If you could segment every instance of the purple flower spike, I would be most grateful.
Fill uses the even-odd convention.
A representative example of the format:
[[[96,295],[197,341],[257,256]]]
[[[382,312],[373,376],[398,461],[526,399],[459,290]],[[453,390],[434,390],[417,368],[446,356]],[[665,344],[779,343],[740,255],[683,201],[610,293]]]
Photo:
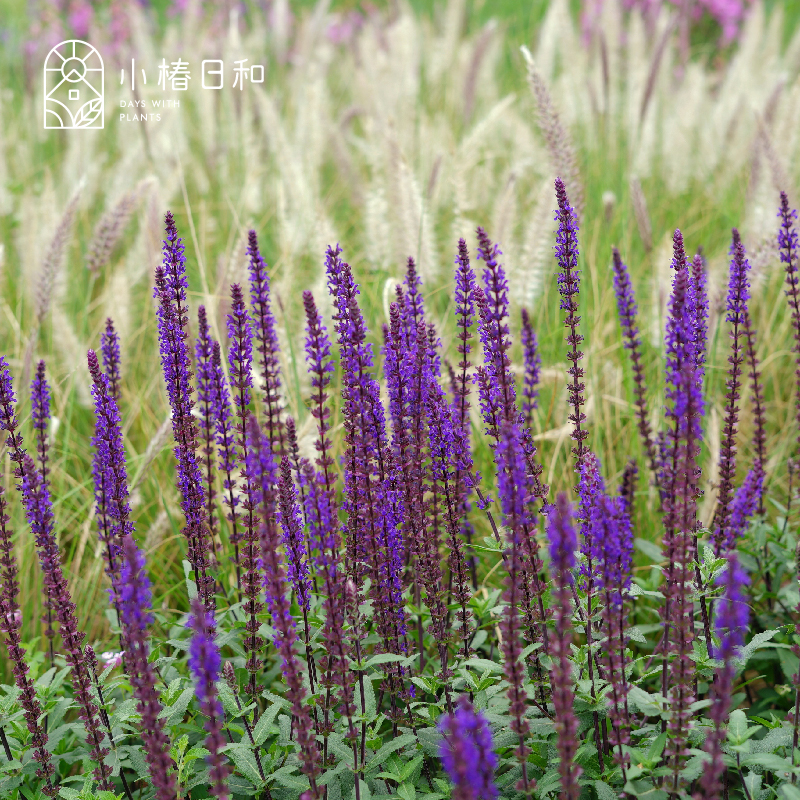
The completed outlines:
[[[527,529],[533,521],[529,503],[530,487],[525,470],[520,431],[516,424],[504,423],[496,452],[498,475],[498,491],[508,532],[506,553],[507,579],[503,597],[506,603],[501,624],[505,677],[509,684],[507,693],[510,703],[511,729],[519,737],[519,744],[515,752],[522,769],[521,790],[528,792],[528,780],[526,764],[529,751],[524,741],[530,729],[525,715],[527,698],[523,685],[525,677],[525,666],[520,657],[523,648],[522,627],[519,610],[525,600],[526,623],[531,626],[533,615],[529,598],[529,580],[522,563],[523,537],[527,537]]]
[[[210,530],[213,550],[216,559],[216,540],[217,520],[215,500],[216,496],[215,481],[216,477],[215,436],[215,420],[219,413],[217,408],[218,400],[215,384],[215,368],[213,363],[214,341],[210,333],[205,307],[201,305],[198,309],[198,335],[195,345],[195,357],[197,368],[197,383],[199,418],[199,423],[203,444],[201,449],[206,501],[206,516]]]
[[[140,732],[145,752],[151,782],[155,788],[157,800],[175,800],[176,792],[175,777],[171,767],[172,761],[169,754],[170,740],[164,730],[165,721],[161,714],[163,708],[157,688],[155,666],[148,659],[148,626],[152,621],[151,607],[152,599],[150,584],[145,572],[145,558],[136,545],[132,536],[127,535],[122,542],[122,565],[120,581],[120,592],[125,660],[134,694],[138,702],[136,710],[141,715]]]
[[[297,635],[288,597],[286,576],[280,554],[280,544],[274,510],[274,458],[270,441],[262,433],[255,418],[251,417],[249,423],[249,446],[248,459],[252,459],[254,477],[256,484],[267,489],[261,494],[260,513],[260,528],[261,574],[272,626],[275,632],[274,645],[281,659],[282,670],[287,689],[287,698],[292,706],[292,712],[295,718],[295,731],[302,771],[311,783],[311,796],[317,800],[322,794],[316,782],[319,772],[319,754],[316,745],[303,679],[301,663],[294,651]]]
[[[46,484],[49,472],[47,464],[49,446],[47,433],[50,422],[50,409],[51,397],[50,388],[46,379],[46,368],[44,360],[39,360],[36,373],[31,385],[32,420],[36,435],[36,440],[38,467]]]
[[[106,321],[105,331],[101,335],[101,348],[103,369],[110,382],[111,393],[118,404],[120,400],[121,382],[120,368],[121,358],[119,337],[114,327],[113,320],[109,317]]]
[[[178,235],[173,216],[166,212],[166,238],[163,244],[163,263],[156,268],[154,296],[158,301],[157,321],[162,367],[172,412],[172,427],[176,446],[174,452],[177,464],[181,503],[186,523],[183,532],[188,542],[188,559],[193,568],[198,592],[209,610],[214,607],[214,580],[209,573],[209,559],[210,539],[206,516],[206,502],[202,475],[197,456],[197,424],[192,412],[194,405],[191,367],[187,342],[188,335],[187,284],[183,241]]]
[[[114,604],[119,615],[119,599],[117,595],[117,583],[120,567],[120,544],[125,535],[133,532],[133,524],[130,520],[129,494],[126,461],[121,428],[121,420],[109,378],[101,371],[96,352],[90,349],[87,354],[88,368],[93,381],[92,392],[95,408],[95,434],[92,440],[94,451],[92,469],[95,486],[95,504],[99,536],[105,545],[106,571],[111,581]]]
[[[523,394],[522,410],[525,415],[526,424],[531,427],[533,418],[533,413],[538,405],[538,386],[540,378],[541,359],[536,334],[531,323],[527,309],[522,308],[521,313],[522,324],[521,333],[521,339],[523,347],[524,363]]]
[[[723,662],[716,672],[716,678],[711,685],[710,694],[712,703],[708,713],[715,727],[706,740],[705,751],[711,757],[701,774],[700,784],[704,797],[717,797],[722,795],[722,777],[726,769],[722,744],[725,738],[724,727],[728,718],[735,674],[734,660],[743,644],[748,625],[749,611],[746,590],[750,580],[732,550],[727,557],[727,567],[717,580],[723,588],[723,595],[717,602],[717,613],[715,623],[716,632],[720,644],[714,649],[713,656]]]
[[[206,611],[198,596],[192,601],[192,614],[188,623],[193,632],[189,650],[189,667],[192,673],[201,712],[208,718],[203,728],[208,732],[204,745],[209,752],[207,759],[210,769],[209,774],[211,795],[221,800],[226,800],[230,797],[227,781],[230,774],[230,768],[227,758],[220,751],[227,743],[222,731],[224,723],[224,712],[217,693],[216,683],[220,678],[221,654],[214,637],[215,623],[212,615]]]
[[[794,349],[797,366],[796,372],[795,407],[795,413],[798,426],[797,438],[800,444],[800,242],[798,238],[797,224],[798,214],[797,209],[791,209],[786,191],[780,193],[780,207],[778,213],[780,220],[777,239],[781,262],[785,268],[787,289],[785,291],[790,307],[795,342]]]
[[[75,696],[80,708],[79,714],[84,724],[92,760],[96,763],[93,773],[101,788],[109,791],[115,789],[111,777],[111,767],[104,762],[109,750],[105,745],[105,735],[101,727],[98,711],[91,692],[92,681],[84,655],[82,644],[85,634],[79,629],[75,613],[76,607],[72,601],[67,582],[61,566],[59,549],[56,542],[50,495],[33,460],[28,454],[24,454],[22,464],[22,494],[27,518],[34,536],[48,598],[52,600],[54,614],[58,621],[66,659],[71,671]]]
[[[730,521],[726,532],[728,536],[725,541],[723,552],[728,553],[736,547],[737,540],[743,536],[751,519],[759,508],[763,495],[764,472],[760,462],[756,462],[745,478],[744,482],[737,490],[731,502]]]
[[[736,441],[745,354],[745,331],[748,300],[750,296],[748,276],[749,266],[738,231],[734,228],[728,292],[726,321],[730,324],[731,353],[728,358],[729,364],[724,421],[719,463],[720,483],[718,503],[712,527],[715,552],[719,555],[724,552],[724,548],[732,538],[729,529],[731,523],[733,484],[736,471]]]
[[[284,457],[280,463],[279,494],[279,521],[283,531],[283,543],[286,549],[288,560],[288,574],[289,580],[297,596],[298,603],[304,611],[309,611],[310,603],[311,583],[309,579],[309,569],[304,538],[302,521],[290,465],[288,458]]]
[[[566,312],[564,327],[570,329],[566,339],[569,349],[567,355],[570,365],[567,371],[570,379],[567,385],[569,401],[572,411],[568,418],[574,427],[571,437],[577,443],[573,449],[577,470],[587,450],[585,443],[588,433],[581,425],[587,420],[582,408],[585,402],[583,378],[584,372],[578,363],[583,357],[580,347],[584,337],[579,331],[580,317],[577,313],[580,273],[577,267],[579,251],[578,246],[578,218],[569,200],[562,178],[556,178],[555,187],[558,206],[555,217],[558,227],[556,238],[555,253],[559,268],[558,287],[561,298],[560,309]]]
[[[646,394],[646,380],[642,363],[641,340],[637,323],[637,304],[627,265],[623,263],[619,252],[615,247],[612,252],[613,257],[614,283],[618,311],[623,337],[623,344],[630,354],[633,373],[639,432],[647,454],[653,474],[657,474],[657,456],[650,423],[648,417]]]
[[[17,562],[13,551],[12,532],[7,526],[9,520],[4,488],[0,486],[0,629],[5,635],[9,662],[13,665],[15,683],[20,692],[18,699],[24,714],[26,726],[31,735],[32,757],[39,765],[35,776],[46,783],[41,792],[48,797],[56,796],[58,790],[52,784],[52,777],[55,771],[47,745],[47,734],[39,721],[42,715],[42,709],[37,697],[34,683],[30,677],[21,638],[22,616],[18,601],[19,587]]]
[[[569,657],[571,652],[572,584],[572,571],[575,566],[575,551],[577,547],[577,537],[573,522],[573,512],[565,494],[561,492],[548,512],[547,530],[552,574],[555,586],[553,593],[553,607],[555,611],[555,633],[551,647],[553,662],[551,678],[561,786],[561,797],[565,800],[578,800],[580,789],[578,779],[582,771],[574,762],[579,743],[578,734],[578,721],[574,712],[574,694],[572,674],[572,664]]]
[[[459,697],[455,713],[441,717],[438,727],[443,736],[440,748],[440,757],[444,768],[454,785],[452,796],[455,800],[495,800],[498,796],[498,790],[494,782],[494,773],[497,763],[497,757],[493,751],[491,732],[486,718],[474,709],[467,696],[463,695]]]
[[[257,356],[264,387],[264,400],[267,422],[267,432],[274,451],[277,455],[283,455],[285,447],[280,392],[281,385],[280,368],[280,350],[274,315],[271,306],[271,295],[268,268],[260,253],[256,232],[251,229],[248,236],[248,247],[250,282],[250,296],[253,309],[254,331],[257,342]]]

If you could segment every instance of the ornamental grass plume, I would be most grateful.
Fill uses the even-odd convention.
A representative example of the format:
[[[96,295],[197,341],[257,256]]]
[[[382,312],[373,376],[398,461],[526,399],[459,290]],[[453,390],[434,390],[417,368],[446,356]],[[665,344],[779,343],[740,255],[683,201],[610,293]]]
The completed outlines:
[[[584,337],[579,331],[580,317],[577,313],[580,281],[580,272],[577,267],[578,250],[578,217],[570,204],[565,185],[561,178],[556,178],[555,187],[558,206],[555,217],[558,227],[554,251],[560,271],[558,277],[558,288],[561,296],[560,309],[566,312],[564,324],[569,330],[566,340],[569,346],[567,355],[570,365],[567,371],[569,377],[567,388],[571,413],[567,418],[573,425],[571,437],[576,443],[572,451],[575,457],[577,471],[587,451],[585,443],[588,433],[581,425],[587,420],[582,408],[585,402],[583,378],[584,372],[579,363],[584,354],[579,350]]]
[[[726,305],[727,311],[726,321],[730,324],[731,353],[728,359],[729,365],[722,438],[719,460],[720,485],[716,511],[712,525],[714,549],[717,555],[725,553],[724,547],[732,540],[729,530],[732,508],[733,483],[736,471],[736,442],[742,381],[742,370],[745,358],[745,321],[750,290],[748,275],[749,266],[742,241],[737,230],[733,229],[732,256]]]
[[[162,368],[172,413],[172,428],[176,445],[174,452],[178,470],[181,505],[185,519],[184,535],[188,543],[188,559],[192,567],[198,591],[207,609],[214,609],[213,579],[209,573],[210,568],[209,557],[210,543],[203,478],[197,456],[197,425],[192,412],[194,407],[191,364],[186,340],[188,336],[187,283],[183,242],[179,236],[171,212],[167,212],[165,220],[167,238],[163,241],[163,263],[156,268],[154,296],[158,302],[157,319]]]
[[[617,306],[623,338],[623,346],[629,351],[633,375],[633,387],[636,404],[639,431],[653,475],[657,475],[658,471],[656,450],[648,414],[647,397],[647,388],[642,360],[642,351],[641,340],[637,323],[637,304],[627,265],[622,260],[618,248],[612,248],[614,276],[614,285],[617,302]]]
[[[209,766],[210,789],[212,796],[222,800],[227,800],[230,796],[228,785],[230,767],[226,756],[219,751],[227,744],[222,732],[224,721],[224,712],[218,694],[216,684],[220,677],[221,657],[214,633],[216,627],[212,614],[207,612],[199,596],[193,599],[188,626],[193,631],[189,649],[189,667],[194,680],[200,711],[208,718],[204,726],[207,736],[204,743],[209,753],[206,759]]]
[[[148,627],[154,620],[151,612],[152,598],[149,580],[145,572],[145,559],[131,535],[127,535],[122,542],[122,564],[119,590],[126,666],[137,702],[136,711],[141,715],[140,732],[149,774],[157,800],[174,800],[176,793],[175,777],[169,752],[170,740],[164,730],[165,720],[161,713],[163,709],[156,683],[156,667],[149,659],[149,636]]]
[[[56,771],[47,748],[48,738],[44,726],[40,723],[42,708],[37,696],[33,681],[30,677],[21,638],[22,615],[18,600],[19,588],[17,562],[13,550],[12,533],[8,526],[9,518],[6,512],[7,506],[4,487],[0,486],[0,629],[5,634],[8,659],[13,666],[14,680],[19,692],[19,702],[22,708],[26,726],[31,738],[32,758],[39,764],[35,776],[46,784],[40,788],[43,795],[53,798],[58,792],[51,780]]]
[[[282,418],[283,409],[280,396],[281,382],[280,359],[280,349],[272,306],[270,283],[267,265],[260,253],[257,236],[255,230],[250,230],[248,236],[248,245],[250,289],[250,297],[253,310],[253,330],[257,345],[257,359],[263,385],[267,432],[273,448],[277,455],[283,455],[285,448],[285,437]]]
[[[466,695],[460,695],[454,712],[441,717],[438,728],[442,736],[439,752],[443,767],[453,784],[452,797],[456,800],[495,800],[499,795],[494,780],[494,773],[497,763],[497,757],[493,751],[491,731],[484,715],[476,710]]]
[[[560,775],[561,779],[561,797],[565,800],[578,800],[580,789],[578,779],[582,771],[574,762],[578,747],[578,722],[574,710],[574,695],[571,660],[572,590],[572,572],[575,567],[575,553],[578,544],[573,522],[573,511],[565,493],[560,493],[548,511],[547,532],[549,544],[551,572],[555,586],[553,593],[555,616],[555,629],[552,637],[551,652],[552,658],[551,681]]]
[[[715,630],[719,643],[712,656],[723,663],[715,671],[715,677],[710,689],[711,704],[709,714],[713,727],[706,740],[704,750],[710,757],[701,774],[700,781],[701,792],[695,794],[696,799],[720,797],[723,791],[722,778],[726,769],[722,747],[725,737],[724,729],[730,710],[736,669],[734,661],[744,643],[744,637],[748,627],[749,609],[746,594],[749,578],[740,564],[736,552],[730,551],[727,555],[727,564],[717,581],[723,588],[723,593],[716,606]]]

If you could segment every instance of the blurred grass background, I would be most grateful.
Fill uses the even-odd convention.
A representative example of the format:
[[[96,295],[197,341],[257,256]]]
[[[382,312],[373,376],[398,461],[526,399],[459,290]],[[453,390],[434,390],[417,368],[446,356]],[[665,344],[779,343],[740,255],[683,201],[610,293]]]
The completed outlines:
[[[656,76],[647,118],[637,119],[657,37],[648,37],[635,19],[604,17],[606,41],[629,41],[611,52],[611,80],[605,84],[598,42],[583,45],[577,26],[578,4],[505,1],[381,6],[345,45],[331,43],[326,26],[360,5],[336,1],[316,24],[312,3],[292,4],[296,25],[288,45],[255,13],[242,30],[219,28],[212,17],[190,26],[167,16],[165,4],[154,4],[156,18],[130,44],[147,65],[184,53],[267,58],[269,76],[263,93],[188,94],[180,110],[159,124],[117,124],[113,107],[102,135],[41,130],[39,70],[26,72],[22,51],[28,20],[25,5],[1,0],[0,93],[0,351],[8,356],[21,398],[22,429],[31,445],[27,387],[20,382],[36,358],[45,358],[54,388],[53,485],[58,534],[76,602],[91,641],[107,636],[105,583],[92,516],[91,441],[93,425],[85,366],[85,348],[97,346],[106,315],[113,315],[123,334],[123,414],[137,532],[146,549],[158,608],[184,610],[182,525],[174,486],[171,432],[162,428],[168,412],[160,371],[151,290],[163,212],[171,208],[186,241],[193,313],[202,301],[223,338],[228,283],[245,279],[242,236],[253,225],[273,275],[284,354],[285,396],[308,449],[312,432],[302,354],[301,289],[311,287],[327,312],[321,273],[324,246],[339,240],[361,283],[363,306],[377,345],[390,291],[410,253],[422,261],[426,300],[450,358],[455,347],[450,277],[457,236],[466,235],[474,253],[474,224],[482,224],[502,245],[510,274],[515,338],[522,302],[530,306],[540,342],[544,370],[536,428],[545,480],[559,490],[573,485],[564,390],[565,348],[552,259],[552,164],[528,86],[519,44],[527,42],[575,145],[586,204],[581,227],[583,316],[591,446],[599,454],[608,483],[614,487],[629,457],[645,465],[631,405],[630,370],[620,341],[610,269],[610,247],[619,246],[638,292],[651,407],[656,424],[661,418],[661,329],[669,282],[669,241],[675,226],[682,229],[691,252],[701,245],[709,261],[713,305],[707,391],[704,520],[712,514],[728,341],[720,316],[731,227],[741,227],[756,270],[753,304],[770,424],[769,496],[784,503],[787,458],[794,451],[793,354],[780,270],[771,242],[779,182],[797,199],[800,2],[766,2],[746,27],[741,44],[720,50],[716,26],[709,20],[693,29],[691,60],[681,68],[672,39]],[[46,321],[34,340],[36,290],[54,231],[81,177],[85,183]],[[137,186],[136,210],[101,274],[93,278],[85,263],[99,218]],[[40,636],[41,582],[33,546],[16,499],[12,503],[28,639]],[[661,532],[654,495],[642,470],[636,535],[657,540]],[[631,195],[631,177],[642,179],[653,243],[645,242]],[[745,391],[741,427],[741,474],[751,459],[751,419]],[[479,467],[491,485],[490,452],[473,421]],[[108,106],[127,95],[108,77]]]

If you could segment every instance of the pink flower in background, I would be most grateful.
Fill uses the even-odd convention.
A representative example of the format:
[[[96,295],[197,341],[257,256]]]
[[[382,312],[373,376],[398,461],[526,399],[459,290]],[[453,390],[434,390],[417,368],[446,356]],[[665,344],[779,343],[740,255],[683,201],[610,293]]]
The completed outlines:
[[[700,21],[706,13],[718,23],[722,30],[720,44],[727,45],[738,37],[748,6],[753,4],[754,0],[618,0],[626,11],[637,10],[651,20],[655,18],[663,6],[669,5],[683,13],[685,8],[694,22]],[[597,30],[605,0],[583,0],[581,16],[581,23],[584,37],[588,39]]]
[[[86,0],[74,0],[70,4],[67,17],[69,25],[75,37],[81,39],[87,38],[94,14],[94,10],[91,4]]]
[[[122,665],[123,661],[123,653],[115,651],[106,651],[101,654],[101,660],[102,660],[104,669],[110,667],[114,668]]]
[[[346,14],[340,16],[333,22],[329,26],[327,30],[327,38],[334,44],[338,45],[350,43],[364,25],[365,17],[358,11],[352,10]]]

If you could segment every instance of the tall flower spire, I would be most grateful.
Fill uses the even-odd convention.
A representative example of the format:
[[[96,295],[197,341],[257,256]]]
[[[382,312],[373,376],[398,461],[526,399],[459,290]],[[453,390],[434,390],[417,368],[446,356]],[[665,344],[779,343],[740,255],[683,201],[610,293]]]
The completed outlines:
[[[573,425],[571,437],[576,443],[573,451],[578,469],[587,449],[585,443],[588,433],[582,425],[587,420],[583,408],[585,403],[583,378],[584,373],[578,362],[584,357],[580,347],[584,338],[579,329],[581,317],[577,314],[580,277],[578,266],[578,217],[569,202],[565,185],[561,178],[555,178],[555,189],[558,206],[555,217],[558,227],[555,249],[555,255],[559,266],[558,287],[561,298],[560,309],[566,312],[564,327],[569,328],[566,340],[569,346],[567,357],[569,361],[567,390],[572,411],[568,418]]]
[[[641,340],[637,323],[637,306],[634,291],[627,266],[622,260],[617,248],[612,249],[614,276],[614,284],[619,318],[623,336],[623,346],[629,351],[633,370],[634,388],[639,431],[653,474],[657,474],[657,459],[655,445],[649,420],[646,395],[646,382],[642,363]]]
[[[220,680],[221,654],[214,637],[215,626],[212,614],[208,613],[199,598],[195,597],[192,603],[192,612],[188,624],[193,632],[189,648],[189,667],[193,677],[201,712],[208,718],[204,726],[207,734],[204,744],[209,753],[207,759],[209,766],[210,789],[212,796],[221,800],[228,800],[230,796],[227,780],[230,773],[230,767],[226,757],[220,752],[226,743],[222,730],[224,723],[224,713],[215,684]]]
[[[565,494],[561,493],[549,510],[547,527],[551,568],[555,585],[553,600],[556,613],[555,628],[551,652],[553,657],[552,674],[552,690],[562,795],[565,800],[578,800],[580,789],[578,779],[582,770],[574,763],[578,745],[578,721],[574,712],[574,694],[570,656],[571,651],[572,583],[572,572],[576,566],[574,554],[577,547],[577,538],[573,523],[573,513]]]
[[[750,287],[747,275],[749,267],[742,241],[737,230],[733,229],[733,255],[730,265],[729,285],[726,305],[727,311],[726,321],[730,324],[729,336],[731,341],[725,410],[719,462],[720,486],[717,507],[712,526],[712,532],[715,552],[719,555],[723,553],[723,548],[730,537],[728,529],[731,519],[733,486],[736,470],[736,441],[742,381],[742,370],[745,359],[745,324]]]
[[[538,404],[538,386],[540,378],[541,358],[539,351],[537,338],[527,309],[522,307],[521,312],[522,325],[521,330],[521,339],[523,347],[524,364],[523,387],[523,397],[522,410],[525,415],[526,424],[530,427],[532,423],[533,413]]]
[[[138,702],[136,710],[141,715],[140,732],[146,756],[150,780],[155,788],[157,800],[175,800],[176,792],[175,777],[171,765],[169,736],[164,731],[165,721],[161,713],[163,709],[156,683],[155,665],[149,661],[149,639],[148,626],[153,620],[151,612],[152,598],[149,580],[145,572],[145,558],[129,534],[122,541],[122,565],[120,581],[120,592],[125,660],[134,694]]]
[[[162,368],[172,411],[172,427],[176,446],[174,451],[178,469],[182,508],[185,519],[184,534],[188,542],[188,559],[194,571],[198,592],[209,610],[214,607],[213,587],[215,582],[209,573],[209,551],[210,539],[207,526],[205,493],[201,471],[197,456],[197,424],[192,412],[194,405],[191,364],[187,345],[188,331],[187,288],[184,248],[171,213],[166,213],[166,238],[162,247],[163,263],[156,268],[154,296],[159,304],[157,319]]]
[[[285,449],[285,437],[282,417],[283,409],[280,396],[281,383],[280,368],[280,349],[273,312],[268,267],[260,253],[257,236],[255,230],[250,230],[248,236],[248,247],[250,282],[250,296],[253,309],[254,332],[257,343],[257,358],[263,382],[267,432],[274,451],[279,455],[283,454]]]

